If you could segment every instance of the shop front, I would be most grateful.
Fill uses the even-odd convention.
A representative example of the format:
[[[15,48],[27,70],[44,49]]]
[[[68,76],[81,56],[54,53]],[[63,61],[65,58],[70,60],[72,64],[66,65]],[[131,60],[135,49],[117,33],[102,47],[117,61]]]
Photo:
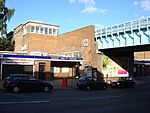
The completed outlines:
[[[34,61],[22,60],[18,60],[14,59],[16,60],[12,59],[11,60],[9,59],[4,59],[6,60],[2,60],[1,65],[2,77],[1,78],[3,79],[9,75],[10,74],[28,74],[33,75],[34,74],[33,72],[34,68],[33,70],[34,65]]]
[[[31,75],[36,76],[40,79],[43,80],[50,80],[66,78],[72,78],[75,74],[74,75],[75,69],[75,65],[80,64],[80,63],[82,60],[82,59],[64,58],[58,57],[54,57],[56,58],[49,56],[40,56],[22,55],[4,54],[3,54],[0,60],[0,76],[1,80],[8,76],[10,74],[27,74]]]
[[[150,76],[150,60],[135,60],[134,63],[134,76]]]

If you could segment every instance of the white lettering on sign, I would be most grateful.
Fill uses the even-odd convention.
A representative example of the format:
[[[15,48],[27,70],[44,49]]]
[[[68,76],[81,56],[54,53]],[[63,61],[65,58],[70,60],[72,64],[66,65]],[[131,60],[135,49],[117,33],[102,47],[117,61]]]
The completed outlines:
[[[4,59],[3,64],[14,64],[18,65],[16,64],[25,65],[34,65],[34,62],[32,61],[25,61],[21,60],[23,61],[19,60],[5,60]]]

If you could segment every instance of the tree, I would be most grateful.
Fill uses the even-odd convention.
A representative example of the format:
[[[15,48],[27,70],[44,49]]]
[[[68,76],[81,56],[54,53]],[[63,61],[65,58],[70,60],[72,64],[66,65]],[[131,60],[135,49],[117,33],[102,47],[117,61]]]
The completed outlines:
[[[15,11],[15,9],[11,9],[6,7],[5,4],[5,0],[0,0],[0,35],[1,33],[0,42],[0,51],[6,51],[13,50],[10,48],[12,48],[10,35],[7,35],[7,23],[11,18],[13,15]]]
[[[2,37],[6,36],[7,32],[7,23],[11,18],[13,15],[15,11],[15,9],[11,9],[6,7],[5,5],[5,1],[7,0],[0,0],[0,29],[1,35]]]
[[[9,51],[11,46],[10,41],[6,38],[1,38],[0,41],[0,51],[5,51],[3,50],[8,51]]]
[[[109,57],[105,56],[104,55],[103,62],[103,67],[107,67],[106,66],[111,64],[111,59]]]

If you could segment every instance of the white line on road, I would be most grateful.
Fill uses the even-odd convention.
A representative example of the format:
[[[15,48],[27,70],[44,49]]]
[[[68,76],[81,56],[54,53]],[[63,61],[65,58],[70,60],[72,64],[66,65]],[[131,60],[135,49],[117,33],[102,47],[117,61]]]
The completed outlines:
[[[105,99],[116,98],[123,97],[121,96],[106,96],[104,97],[98,97],[86,98],[79,98],[82,100],[90,100],[101,99]]]
[[[63,101],[61,100],[66,101],[67,101],[70,100],[68,101],[73,100],[78,100],[76,99],[83,100],[91,100],[104,99],[118,98],[123,97],[119,95],[117,96],[110,96],[96,97],[82,98],[76,98],[62,99],[56,99],[57,101]],[[43,101],[26,101],[14,102],[16,101],[8,102],[10,101],[6,102],[0,102],[0,105],[4,105],[13,104],[32,104],[45,103],[50,103],[50,100],[41,100]],[[55,99],[53,100],[52,99],[51,101],[54,101],[55,101]]]
[[[13,104],[30,104],[43,103],[49,103],[51,101],[47,100],[45,101],[27,101],[15,102],[0,102],[0,105]]]

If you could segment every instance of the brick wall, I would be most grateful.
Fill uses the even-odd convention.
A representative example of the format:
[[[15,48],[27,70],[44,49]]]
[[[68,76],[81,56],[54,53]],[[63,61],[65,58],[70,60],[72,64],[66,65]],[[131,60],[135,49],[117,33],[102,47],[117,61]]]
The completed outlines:
[[[37,51],[46,52],[52,54],[57,53],[57,41],[58,37],[56,36],[47,35],[35,34],[29,33],[28,38],[28,54],[33,51]]]
[[[19,26],[16,30],[15,28],[14,34],[15,46],[15,50],[13,51],[17,52],[21,52],[21,48],[23,43],[23,31],[22,26]]]
[[[30,52],[35,51],[46,52],[50,54],[55,54],[63,52],[70,52],[77,51],[81,51],[83,55],[83,59],[82,70],[86,64],[87,65],[88,65],[98,69],[98,71],[100,71],[101,73],[102,68],[101,64],[102,65],[101,55],[97,54],[96,53],[96,46],[97,46],[94,40],[94,30],[95,30],[94,26],[91,25],[91,26],[84,27],[73,31],[62,34],[58,36],[39,34],[29,33],[25,35],[24,36],[22,31],[17,33],[17,35],[15,35],[15,51],[17,52],[21,52],[22,43],[27,45],[27,53],[30,54]],[[88,39],[88,46],[84,46],[82,42],[86,39]],[[25,41],[27,42],[22,42]]]
[[[59,49],[58,47],[58,52],[62,52],[75,51],[80,51],[82,52],[84,61],[83,62],[83,68],[84,66],[85,65],[89,65],[95,68],[98,68],[99,71],[103,70],[101,68],[101,56],[97,54],[96,53],[96,46],[97,46],[95,42],[94,41],[94,30],[95,30],[94,26],[89,26],[76,30],[60,35],[59,34],[59,39],[57,44],[60,44],[58,45]],[[84,39],[88,39],[88,46],[83,46],[83,43]]]
[[[136,52],[134,53],[135,59],[150,59],[150,51],[146,51],[142,52]]]

